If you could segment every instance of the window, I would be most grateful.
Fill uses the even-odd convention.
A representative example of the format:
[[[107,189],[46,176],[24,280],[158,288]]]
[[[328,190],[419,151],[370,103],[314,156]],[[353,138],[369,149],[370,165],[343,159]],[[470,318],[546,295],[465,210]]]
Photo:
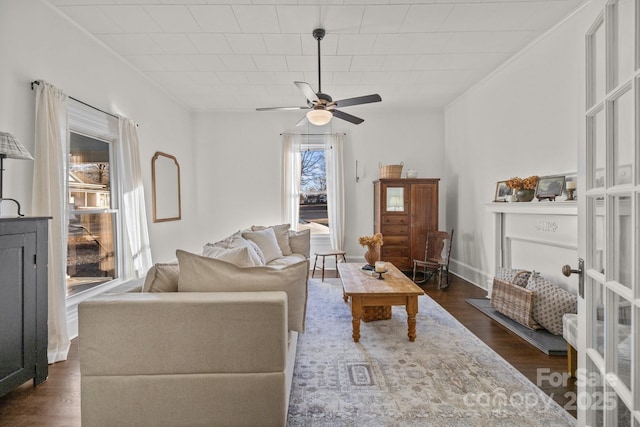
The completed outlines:
[[[295,229],[311,229],[312,250],[342,249],[344,242],[344,204],[345,206],[343,163],[342,157],[344,134],[314,134],[308,135],[284,134],[283,143],[282,203],[283,211],[283,219]],[[314,243],[323,247],[313,247]]]
[[[327,182],[324,146],[320,145],[307,144],[301,146],[301,166],[299,212],[299,230],[310,229],[312,235],[329,234],[330,231],[329,226],[327,206]]]
[[[67,216],[68,220],[67,251],[67,296],[71,297],[96,286],[110,282],[119,277],[118,256],[118,217],[114,162],[115,156],[114,142],[118,133],[110,133],[109,126],[113,129],[113,118],[101,112],[89,111],[74,103],[70,103],[69,112],[69,124],[70,128],[67,185]]]

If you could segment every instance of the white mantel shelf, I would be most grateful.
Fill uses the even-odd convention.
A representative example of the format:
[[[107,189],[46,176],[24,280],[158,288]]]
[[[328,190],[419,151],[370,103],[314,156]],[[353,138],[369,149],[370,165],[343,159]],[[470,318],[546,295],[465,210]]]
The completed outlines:
[[[551,215],[577,215],[578,209],[578,203],[575,201],[544,201],[540,202],[534,201],[529,202],[497,202],[489,203],[485,205],[488,211],[496,213],[532,214]]]

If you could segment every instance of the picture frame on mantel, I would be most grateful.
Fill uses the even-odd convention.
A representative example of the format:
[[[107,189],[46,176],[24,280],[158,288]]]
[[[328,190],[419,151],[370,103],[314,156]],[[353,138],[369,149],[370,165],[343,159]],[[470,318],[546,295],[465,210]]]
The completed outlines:
[[[495,196],[494,197],[494,202],[507,202],[509,197],[514,194],[514,189],[507,187],[507,181],[506,180],[502,181],[498,181],[496,184]]]
[[[564,190],[565,184],[566,175],[556,175],[552,176],[548,176],[540,177],[537,184],[535,193],[535,197],[540,201],[545,199],[549,199],[551,201],[555,201],[555,198],[562,195]]]

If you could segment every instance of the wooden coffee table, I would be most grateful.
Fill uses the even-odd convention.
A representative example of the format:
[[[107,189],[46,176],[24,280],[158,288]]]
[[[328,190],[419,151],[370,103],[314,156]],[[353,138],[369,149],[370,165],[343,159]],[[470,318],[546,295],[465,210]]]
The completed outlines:
[[[378,274],[362,270],[363,263],[341,263],[337,265],[343,287],[344,300],[346,303],[351,296],[352,325],[353,329],[352,336],[355,342],[359,342],[360,336],[360,323],[365,307],[405,305],[408,319],[408,336],[410,342],[414,342],[416,337],[416,315],[418,311],[418,296],[424,294],[423,290],[414,283],[391,263],[387,262],[386,265],[388,272],[383,274],[384,280],[378,280]]]

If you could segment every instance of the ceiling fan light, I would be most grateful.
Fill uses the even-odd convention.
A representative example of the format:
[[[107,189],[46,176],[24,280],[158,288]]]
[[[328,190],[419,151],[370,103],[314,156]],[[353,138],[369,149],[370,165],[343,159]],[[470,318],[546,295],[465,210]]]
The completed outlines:
[[[306,116],[310,123],[317,126],[321,126],[325,125],[330,122],[333,116],[331,112],[326,110],[318,109],[307,111]]]

